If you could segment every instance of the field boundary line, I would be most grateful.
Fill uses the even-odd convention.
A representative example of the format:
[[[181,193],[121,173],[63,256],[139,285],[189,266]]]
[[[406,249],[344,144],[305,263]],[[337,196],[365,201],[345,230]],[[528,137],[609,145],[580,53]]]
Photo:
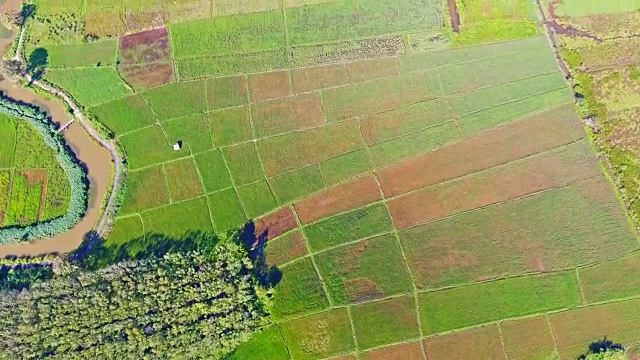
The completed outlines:
[[[560,359],[560,354],[558,349],[557,342],[548,314],[545,314],[544,317],[545,317],[549,332],[552,338],[553,343],[554,347],[554,352],[558,359]]]
[[[165,164],[161,164],[161,166],[165,188],[166,188],[169,199],[169,205],[174,203],[173,202],[171,192],[169,188],[167,176],[165,166]]]
[[[210,221],[213,229],[215,230],[216,227],[213,220],[213,214],[211,209],[211,205],[207,195],[206,187],[199,168],[196,161],[195,162],[195,157],[192,152],[190,146],[189,147],[189,151],[191,155],[191,158],[197,173],[203,193],[205,197],[205,200],[209,214]]]
[[[446,106],[449,111],[451,119],[457,131],[460,140],[464,139],[462,132],[458,123],[458,119],[452,107],[448,98],[444,92],[444,86],[442,81],[442,77],[439,69],[436,69],[436,75],[438,79],[438,84],[440,92],[443,94],[442,98]]]
[[[501,327],[501,321],[500,321],[496,323],[501,344],[502,352],[503,350],[504,358],[505,360],[509,360],[506,349],[505,344],[503,333]]]
[[[355,328],[352,315],[351,312],[351,306],[347,306],[346,309],[348,317],[350,323],[351,331],[354,343],[354,351],[359,354],[359,347],[358,340],[356,335]]]
[[[510,199],[505,200],[468,210],[463,211],[455,214],[445,216],[438,219],[428,221],[401,228],[400,231],[404,231],[404,230],[418,227],[446,220],[460,216],[469,213],[483,210],[489,208],[502,205],[513,202],[519,201],[524,199],[542,194],[551,191],[558,190],[573,186],[579,183],[590,181],[602,176],[602,174],[597,174],[590,177],[570,182],[566,184],[559,186],[553,187],[538,191],[534,192],[521,196]]]
[[[145,225],[145,223],[141,214],[137,212],[134,215],[138,217],[141,223],[143,232],[143,238],[146,242],[146,237],[147,233]],[[114,224],[115,226],[115,222],[117,219],[118,218],[114,219]]]

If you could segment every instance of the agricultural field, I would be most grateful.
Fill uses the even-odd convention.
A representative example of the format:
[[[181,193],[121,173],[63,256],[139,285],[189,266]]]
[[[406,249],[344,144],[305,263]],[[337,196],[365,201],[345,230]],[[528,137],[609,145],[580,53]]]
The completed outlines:
[[[70,197],[70,187],[66,174],[55,159],[55,152],[46,145],[36,129],[27,122],[3,115],[0,120],[0,227],[23,226],[60,217],[66,213]]]
[[[140,245],[197,234],[242,229],[274,284],[268,308],[273,320],[231,356],[238,359],[470,359],[574,359],[604,335],[631,347],[638,336],[633,309],[640,291],[637,281],[613,281],[609,278],[626,278],[638,268],[639,238],[610,177],[582,123],[583,103],[576,112],[575,98],[542,31],[531,1],[458,1],[461,25],[456,34],[442,28],[449,25],[446,2],[370,0],[250,2],[243,7],[231,1],[191,1],[138,8],[126,1],[101,7],[80,0],[57,6],[42,3],[45,16],[84,20],[71,34],[47,34],[35,20],[26,48],[51,45],[51,66],[44,78],[72,94],[93,120],[105,126],[123,148],[128,169],[123,205],[103,246],[132,259],[144,254]],[[635,82],[595,89],[611,97],[620,120],[634,98]],[[88,29],[126,36],[81,43]],[[580,327],[593,317],[612,321],[605,330]],[[79,46],[95,50],[91,56],[64,59]],[[626,136],[636,130],[630,123],[618,142],[631,146]],[[631,79],[639,70],[625,68]],[[25,199],[22,214],[31,211]],[[59,8],[74,7],[68,14]]]

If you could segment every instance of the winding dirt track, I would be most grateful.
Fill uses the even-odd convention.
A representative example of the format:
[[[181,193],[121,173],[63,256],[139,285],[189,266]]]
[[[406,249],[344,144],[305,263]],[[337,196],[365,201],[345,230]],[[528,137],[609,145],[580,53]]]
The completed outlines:
[[[83,219],[68,232],[54,237],[23,243],[0,245],[0,257],[8,255],[35,255],[52,252],[64,253],[72,251],[79,246],[88,232],[94,229],[98,234],[102,231],[108,219],[117,191],[117,185],[121,176],[120,159],[112,143],[102,138],[88,122],[82,111],[72,98],[62,91],[32,78],[26,74],[26,79],[39,88],[61,99],[73,110],[76,121],[80,126],[73,124],[64,132],[65,139],[72,149],[87,168],[90,184],[90,192],[89,207]],[[45,108],[53,119],[61,125],[67,115],[60,103],[49,101],[26,89],[20,87],[3,80],[0,84],[0,89],[9,96]],[[111,187],[105,209],[101,211],[102,202]],[[22,61],[21,45],[14,58]],[[24,33],[24,27],[20,33],[19,44],[23,43]],[[114,167],[113,178],[111,180],[111,170],[112,162]],[[102,150],[106,149],[108,153]]]

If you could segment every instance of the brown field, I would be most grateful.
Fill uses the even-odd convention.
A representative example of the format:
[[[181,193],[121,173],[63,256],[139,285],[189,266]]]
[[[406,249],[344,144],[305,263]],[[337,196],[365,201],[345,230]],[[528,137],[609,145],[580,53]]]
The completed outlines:
[[[258,103],[252,108],[253,118],[253,122],[256,133],[256,137],[265,137],[322,125],[324,124],[324,120],[320,98],[318,94],[304,94],[291,97]]]
[[[562,107],[527,118],[438,149],[380,171],[377,175],[386,197],[394,196],[501,164],[576,141],[584,136],[584,131],[572,105],[567,105]]]
[[[295,204],[295,208],[302,224],[308,224],[329,216],[342,212],[358,208],[382,199],[377,182],[372,174],[361,177],[328,189],[320,193],[302,200]]]
[[[368,59],[347,63],[346,66],[349,81],[353,83],[393,76],[399,75],[400,71],[398,65],[397,57],[389,57],[391,58]]]
[[[164,25],[164,21],[163,16],[161,10],[151,10],[153,9],[139,11],[139,9],[135,11],[125,11],[123,15],[124,19],[125,26],[128,31],[140,31],[144,29],[151,28],[156,28]]]
[[[299,169],[359,149],[363,147],[359,128],[357,122],[344,122],[336,125],[320,127],[260,140],[257,142],[258,151],[268,176],[278,175],[287,171]]]
[[[289,73],[288,71],[276,71],[274,72],[264,73],[252,75],[249,76],[249,87],[251,94],[252,101],[256,101],[279,98],[292,95],[292,92]]]
[[[640,107],[635,107],[618,111],[609,111],[608,115],[612,128],[610,135],[606,137],[606,140],[611,146],[621,150],[631,152],[640,157],[640,129],[635,121],[628,121],[631,119],[636,119],[640,118]]]
[[[365,116],[360,119],[362,135],[366,143],[370,146],[392,138],[400,136],[435,125],[439,124],[451,119],[451,114],[445,102],[441,99],[436,99],[431,101],[410,105],[384,112]]]
[[[448,182],[436,185],[390,200],[388,206],[395,224],[399,229],[427,222],[458,213],[517,198],[551,188],[567,185],[573,182],[599,175],[601,171],[589,144],[581,141],[559,150],[555,150],[547,154],[530,158],[503,166],[486,170]]]
[[[127,35],[121,38],[119,44],[119,61],[123,64],[133,64],[146,63],[160,61],[170,61],[171,57],[170,42],[167,28],[160,28]]]
[[[494,360],[506,359],[505,357],[500,338],[499,330],[496,324],[473,329],[442,336],[435,336],[424,340],[425,351],[427,356],[427,360],[467,360],[471,359]]]
[[[640,337],[640,311],[640,299],[635,299],[621,302],[587,307],[548,315],[561,359],[568,360],[574,359],[587,350],[590,343],[601,339],[605,336],[609,339],[627,346],[637,344]]]
[[[294,93],[306,92],[331,87],[347,84],[347,74],[345,66],[341,64],[337,65],[327,65],[308,68],[301,68],[292,70],[291,76],[293,89]]]
[[[85,33],[92,34],[102,37],[112,37],[119,36],[125,33],[126,27],[121,13],[114,11],[100,11],[94,12],[85,15]]]
[[[600,302],[640,295],[640,277],[636,276],[626,276],[629,274],[636,274],[640,273],[640,253],[636,252],[627,256],[598,264],[578,270],[581,286],[586,302],[589,303]]]
[[[333,357],[327,360],[357,360],[356,356],[354,355],[343,355],[341,356]]]
[[[215,78],[208,79],[206,84],[207,90],[207,97],[209,106],[209,110],[212,110],[246,104],[248,101],[247,97],[248,91],[248,87],[246,79],[244,76],[229,76],[231,77]]]
[[[125,81],[134,88],[139,90],[146,89],[173,82],[174,78],[174,70],[171,62],[165,63],[140,64],[136,65],[122,65],[118,66],[118,70]]]
[[[291,207],[284,207],[255,221],[255,229],[256,243],[262,241],[267,241],[275,238],[297,227],[296,217]]]
[[[517,320],[500,323],[505,350],[507,356],[509,360],[527,360],[552,359],[555,352],[555,347],[554,342],[545,316],[540,317]]]
[[[374,350],[364,353],[362,360],[391,360],[395,359],[410,360],[423,360],[425,359],[419,342],[414,342],[410,343],[404,343]]]
[[[308,252],[304,236],[301,231],[294,231],[269,241],[265,251],[266,261],[269,265],[276,266],[292,261],[307,254]]]
[[[163,165],[165,170],[167,185],[173,202],[191,199],[199,196],[204,195],[204,191],[196,165],[193,159],[189,158],[168,163]]]
[[[234,0],[216,0],[213,4],[211,16],[220,16],[267,11],[280,9],[280,0],[246,0],[242,1]]]
[[[38,184],[42,184],[41,196],[40,205],[38,212],[38,220],[42,217],[46,201],[46,197],[48,181],[48,173],[47,169],[32,169],[28,170],[17,171],[26,177],[27,183],[31,185]]]
[[[600,261],[624,254],[637,248],[637,241],[629,229],[627,221],[607,179],[602,175],[576,184],[543,192],[535,195],[469,212],[403,230],[399,234],[404,246],[408,261],[416,277],[416,285],[420,288],[433,288],[526,273],[565,269]],[[608,248],[606,252],[599,250],[604,246]]]

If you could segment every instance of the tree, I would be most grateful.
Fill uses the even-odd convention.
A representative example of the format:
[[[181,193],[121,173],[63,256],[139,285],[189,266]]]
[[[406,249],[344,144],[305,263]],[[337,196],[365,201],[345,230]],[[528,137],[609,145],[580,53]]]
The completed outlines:
[[[31,53],[27,62],[27,66],[26,71],[32,75],[36,79],[40,79],[44,75],[45,69],[48,64],[48,53],[46,49],[42,48],[35,48]]]
[[[593,342],[589,345],[589,349],[587,353],[579,356],[576,360],[626,360],[627,358],[623,344],[615,343],[605,337],[603,339]]]
[[[5,60],[3,64],[3,71],[7,76],[12,77],[18,76],[22,74],[24,70],[24,67],[22,62],[16,59],[8,59],[10,60]]]

